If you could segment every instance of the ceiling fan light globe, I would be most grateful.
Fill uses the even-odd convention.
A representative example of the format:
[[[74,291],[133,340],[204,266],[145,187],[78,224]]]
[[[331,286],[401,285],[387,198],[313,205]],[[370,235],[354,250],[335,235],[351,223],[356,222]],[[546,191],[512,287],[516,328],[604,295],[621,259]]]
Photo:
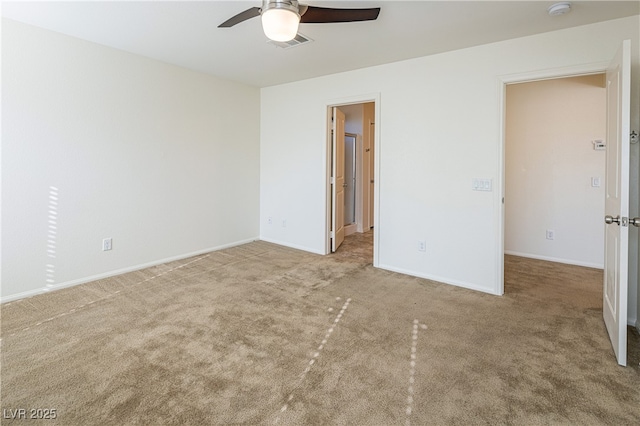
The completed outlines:
[[[293,39],[297,35],[300,18],[298,14],[293,11],[286,9],[274,9],[264,10],[261,17],[262,21],[263,31],[268,38],[274,41],[285,42]]]

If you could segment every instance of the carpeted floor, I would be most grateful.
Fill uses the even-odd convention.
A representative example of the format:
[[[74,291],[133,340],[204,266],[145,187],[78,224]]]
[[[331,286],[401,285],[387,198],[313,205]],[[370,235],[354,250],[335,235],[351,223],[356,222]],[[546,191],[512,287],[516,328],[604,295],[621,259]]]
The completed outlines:
[[[257,242],[2,305],[1,358],[2,424],[120,425],[137,424],[313,424],[392,425],[523,424],[640,425],[640,337],[629,327],[629,368],[617,366],[601,316],[602,271],[514,257],[506,257],[506,296],[498,297],[372,268],[371,263],[371,233],[349,236],[337,254],[320,256],[261,242]],[[55,409],[56,420],[29,420],[30,415],[47,415],[31,409]],[[20,417],[24,408],[27,420],[6,418]]]

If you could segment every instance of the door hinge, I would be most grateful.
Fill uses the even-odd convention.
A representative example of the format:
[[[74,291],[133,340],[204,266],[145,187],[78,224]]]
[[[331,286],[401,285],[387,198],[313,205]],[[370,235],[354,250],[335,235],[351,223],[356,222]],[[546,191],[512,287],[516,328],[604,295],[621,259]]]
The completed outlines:
[[[335,238],[335,234],[334,231],[331,231],[330,234],[330,238],[333,238],[331,239]]]
[[[330,180],[330,182],[333,186],[335,183],[335,177],[331,177]]]

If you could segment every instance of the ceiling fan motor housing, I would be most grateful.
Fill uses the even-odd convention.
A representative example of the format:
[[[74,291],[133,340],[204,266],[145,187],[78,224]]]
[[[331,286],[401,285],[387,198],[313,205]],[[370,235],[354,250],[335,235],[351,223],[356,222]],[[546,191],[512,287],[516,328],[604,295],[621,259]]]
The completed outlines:
[[[263,18],[263,28],[265,20],[282,23],[282,21],[295,21],[298,23],[337,23],[367,21],[377,20],[381,8],[359,8],[355,9],[345,8],[340,8],[318,7],[301,4],[296,0],[262,0],[261,7],[252,7],[232,17],[218,26],[220,28],[229,28],[247,20],[260,16]]]
[[[283,9],[288,10],[295,13],[300,17],[299,8],[299,2],[296,0],[263,0],[262,3],[261,14],[268,10],[273,9]]]

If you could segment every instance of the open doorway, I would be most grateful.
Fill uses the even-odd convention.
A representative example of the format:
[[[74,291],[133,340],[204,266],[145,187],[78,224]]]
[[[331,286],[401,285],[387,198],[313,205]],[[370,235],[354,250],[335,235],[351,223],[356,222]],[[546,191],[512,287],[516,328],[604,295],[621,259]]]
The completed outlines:
[[[603,219],[606,224],[602,244],[604,248],[602,259],[603,270],[591,268],[598,271],[602,279],[599,292],[602,296],[602,315],[618,364],[625,366],[627,358],[627,323],[632,322],[627,315],[629,286],[628,276],[629,266],[629,206],[630,160],[630,142],[631,44],[629,40],[624,40],[610,63],[581,66],[553,71],[534,72],[527,75],[516,75],[500,77],[502,83],[500,87],[502,119],[501,126],[501,158],[502,206],[499,216],[501,226],[498,235],[500,276],[498,281],[497,294],[504,293],[506,277],[505,244],[506,240],[505,211],[506,184],[510,180],[506,172],[508,162],[506,153],[507,139],[507,92],[509,84],[566,77],[588,76],[594,74],[605,74],[605,138],[592,140],[593,150],[600,150],[604,145],[606,174],[605,180],[591,179],[591,186],[596,188],[599,184],[605,187],[605,215]],[[582,212],[574,207],[572,211],[564,211],[563,214],[573,217],[579,217]],[[545,239],[554,240],[558,234],[545,230]],[[580,296],[580,288],[568,291],[573,297]],[[567,273],[551,274],[552,278],[567,277]],[[521,220],[521,226],[527,226],[526,220]],[[554,287],[558,288],[557,282],[553,282]],[[540,127],[547,123],[538,123]],[[564,265],[556,262],[555,265]]]
[[[374,263],[375,176],[376,172],[375,143],[375,122],[376,106],[375,101],[328,105],[327,151],[328,155],[327,180],[328,191],[327,204],[328,220],[327,252],[340,252],[351,251],[367,258],[369,263]]]
[[[604,228],[603,224],[605,195],[606,99],[605,75],[600,73],[587,75],[508,84],[506,88],[505,131],[505,193],[504,253],[508,255],[600,269],[604,267]]]
[[[512,110],[514,102],[509,93],[509,87],[530,89],[533,83],[520,80],[503,81],[504,134],[502,138],[503,168],[502,250],[505,255],[501,257],[503,278],[501,290],[505,291],[505,283],[509,282],[506,293],[519,292],[518,285],[528,281],[542,295],[549,296],[546,301],[562,310],[562,297],[568,297],[596,307],[602,299],[602,314],[618,363],[626,366],[628,333],[627,326],[627,220],[629,169],[629,96],[630,88],[629,44],[626,40],[615,58],[606,68],[606,74],[593,72],[574,73],[573,77],[560,78],[538,82],[551,86],[567,83],[574,84],[576,90],[556,101],[558,107],[551,117],[535,116],[535,103],[525,103],[526,113],[518,114]],[[516,218],[508,202],[517,200],[517,192],[508,188],[517,180],[513,174],[522,173],[540,167],[545,175],[527,179],[536,186],[546,187],[546,193],[563,202],[548,205],[531,195],[531,201],[549,211],[560,205],[566,206],[550,216],[566,227],[567,241],[545,255],[513,252],[510,260],[510,236],[523,232],[520,228],[529,226],[526,216]],[[555,146],[569,146],[569,152],[546,152],[533,144],[534,149],[526,154],[527,160],[514,160],[511,153],[524,147],[511,144],[518,138],[514,133],[515,129],[537,141],[562,136]],[[590,143],[589,151],[600,151],[604,159],[590,163],[584,150],[585,141]],[[570,191],[562,191],[556,188],[569,178],[578,178],[579,182],[573,184]],[[546,228],[543,237],[553,243],[559,237],[555,230]],[[588,204],[588,191],[604,188],[594,203]],[[526,121],[533,116],[538,118],[527,128],[519,127],[518,119]],[[579,85],[591,89],[593,97],[583,96],[587,92],[577,90]],[[562,127],[574,126],[565,134],[557,130],[558,120]],[[581,134],[581,129],[604,135],[593,139],[590,134]],[[565,224],[571,220],[580,228],[577,233]],[[598,272],[589,279],[583,279],[581,275],[589,271]],[[538,158],[552,165],[551,169],[544,170]],[[581,139],[579,146],[572,146],[570,142],[577,136]],[[552,108],[553,103],[546,102],[543,107]],[[581,224],[582,218],[593,219]],[[588,258],[595,254],[595,263]],[[597,235],[596,242],[588,240]],[[538,273],[531,273],[538,265]],[[538,90],[546,89],[538,84]],[[605,233],[603,218],[607,224]],[[602,253],[595,253],[601,247]],[[526,195],[533,194],[520,190]]]
[[[495,294],[505,294],[505,253],[512,249],[506,247],[506,205],[510,202],[506,198],[506,189],[508,179],[506,175],[507,163],[506,147],[507,143],[506,128],[507,112],[508,108],[507,93],[508,88],[517,85],[537,82],[550,81],[582,76],[601,75],[606,73],[610,63],[606,62],[546,70],[499,76],[500,122],[500,174],[499,178],[501,194],[496,198],[500,205],[498,221],[499,227],[496,242],[499,254],[497,258],[499,276],[496,282]],[[519,223],[524,227],[529,225],[523,220]],[[604,177],[600,183],[606,190]],[[539,126],[544,127],[546,123],[539,123]],[[557,233],[553,233],[554,240]],[[544,237],[546,240],[546,227]],[[605,116],[605,122],[609,121]],[[603,88],[605,94],[607,89]],[[605,150],[605,161],[607,155]]]

